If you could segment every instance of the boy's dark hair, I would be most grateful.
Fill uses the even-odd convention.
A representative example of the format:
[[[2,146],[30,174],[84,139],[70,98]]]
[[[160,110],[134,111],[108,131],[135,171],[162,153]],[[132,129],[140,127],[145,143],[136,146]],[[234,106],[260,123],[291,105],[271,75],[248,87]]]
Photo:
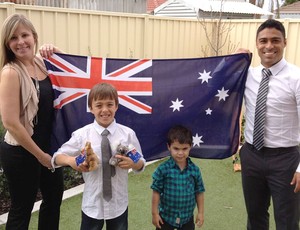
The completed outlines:
[[[286,39],[286,34],[285,29],[282,23],[274,19],[269,19],[267,20],[261,24],[257,30],[256,37],[257,38],[259,33],[266,28],[274,28],[282,33],[284,39],[285,37]]]
[[[173,142],[177,141],[181,144],[187,144],[192,145],[192,132],[187,128],[181,125],[177,125],[173,127],[169,130],[167,137],[167,143],[169,147]]]
[[[105,83],[99,83],[95,85],[94,85],[90,91],[88,98],[88,106],[90,107],[92,106],[92,102],[93,100],[97,100],[108,99],[115,100],[116,105],[117,107],[119,103],[118,99],[118,95],[117,91],[111,84]]]

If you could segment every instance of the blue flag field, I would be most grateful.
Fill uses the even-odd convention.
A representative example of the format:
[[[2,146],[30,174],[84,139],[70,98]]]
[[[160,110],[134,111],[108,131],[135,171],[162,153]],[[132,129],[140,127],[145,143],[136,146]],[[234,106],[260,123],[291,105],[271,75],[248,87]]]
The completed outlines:
[[[246,78],[251,59],[248,54],[238,54],[223,56],[203,58],[183,59],[118,59],[62,54],[54,54],[51,58],[44,60],[55,92],[54,106],[55,110],[55,117],[53,137],[53,152],[69,139],[73,131],[93,121],[94,117],[89,111],[87,104],[87,96],[93,85],[102,82],[106,82],[115,86],[118,92],[120,105],[116,115],[116,121],[133,129],[136,133],[141,145],[143,154],[147,161],[162,158],[169,155],[167,150],[166,137],[169,128],[176,124],[183,124],[193,131],[193,147],[189,155],[196,158],[217,159],[222,159],[232,156],[238,150],[240,135],[240,117]]]

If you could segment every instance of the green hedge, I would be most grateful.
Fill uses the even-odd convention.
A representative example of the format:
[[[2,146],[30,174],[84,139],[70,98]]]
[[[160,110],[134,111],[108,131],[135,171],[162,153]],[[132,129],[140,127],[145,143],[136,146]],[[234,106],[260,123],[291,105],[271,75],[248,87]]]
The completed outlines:
[[[8,195],[8,190],[6,178],[4,177],[2,168],[1,163],[0,161],[0,192],[1,196],[6,197],[8,197],[9,193]],[[2,122],[0,122],[0,140],[2,140],[4,136],[4,132],[5,132],[4,128],[2,124]]]
[[[4,135],[4,128],[2,124],[2,122],[0,122],[0,137],[1,141]]]

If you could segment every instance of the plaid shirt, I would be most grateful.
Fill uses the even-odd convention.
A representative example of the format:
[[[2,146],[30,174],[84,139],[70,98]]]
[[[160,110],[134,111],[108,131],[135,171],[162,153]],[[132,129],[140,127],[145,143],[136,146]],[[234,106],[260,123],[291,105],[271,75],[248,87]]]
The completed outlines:
[[[167,161],[161,164],[152,175],[153,182],[150,188],[160,193],[160,197],[159,212],[161,217],[169,224],[175,227],[180,227],[187,222],[193,217],[193,213],[196,205],[196,194],[200,193],[205,191],[204,186],[199,167],[192,162],[190,158],[187,158],[187,166],[182,172],[171,156]]]

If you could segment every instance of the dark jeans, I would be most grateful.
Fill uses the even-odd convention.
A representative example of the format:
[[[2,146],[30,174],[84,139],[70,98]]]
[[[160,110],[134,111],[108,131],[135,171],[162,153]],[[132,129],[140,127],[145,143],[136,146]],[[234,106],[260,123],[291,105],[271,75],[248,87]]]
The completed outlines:
[[[61,204],[63,192],[63,176],[62,169],[58,169],[53,173],[49,170],[41,165],[33,155],[28,152],[23,148],[19,146],[11,146],[4,142],[0,142],[0,158],[3,169],[8,182],[8,186],[11,200],[11,205],[6,226],[6,230],[27,230],[30,222],[31,214],[38,190],[39,187],[42,194],[42,203],[40,207],[38,229],[41,230],[54,230],[59,229],[60,206]]]
[[[113,219],[111,219],[105,220],[106,228],[106,230],[128,230],[128,207],[125,212],[121,215],[120,216]],[[102,230],[102,229],[104,225],[104,220],[102,219],[100,220],[92,218],[88,216],[83,212],[82,213],[82,219],[81,226],[80,230]]]
[[[194,217],[192,217],[190,221],[183,225],[182,227],[178,228],[175,227],[170,225],[164,220],[163,219],[164,224],[162,226],[161,224],[161,229],[157,228],[155,229],[158,230],[194,230],[195,228],[194,219],[193,221]]]
[[[299,163],[299,147],[281,148],[262,148],[259,152],[251,145],[246,142],[241,149],[240,154],[242,169],[242,182],[245,201],[248,217],[247,230],[269,230],[269,213],[268,211],[272,197],[274,209],[274,215],[276,226],[276,230],[299,230],[300,200],[300,193],[294,193],[295,185],[289,185]]]

